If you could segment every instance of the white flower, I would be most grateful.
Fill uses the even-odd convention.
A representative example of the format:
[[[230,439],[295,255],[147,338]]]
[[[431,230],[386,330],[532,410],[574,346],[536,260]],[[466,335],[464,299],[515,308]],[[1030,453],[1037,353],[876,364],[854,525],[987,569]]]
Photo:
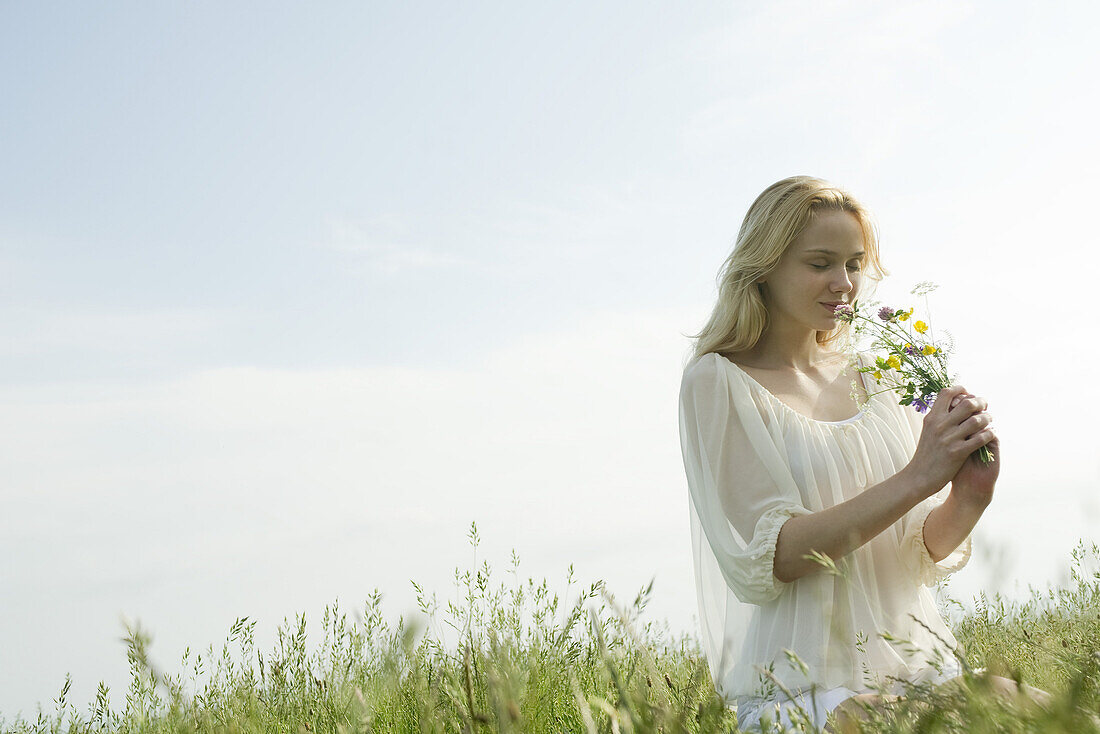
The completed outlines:
[[[922,296],[927,294],[938,288],[938,285],[930,281],[922,281],[917,283],[911,291],[911,294],[918,296]]]

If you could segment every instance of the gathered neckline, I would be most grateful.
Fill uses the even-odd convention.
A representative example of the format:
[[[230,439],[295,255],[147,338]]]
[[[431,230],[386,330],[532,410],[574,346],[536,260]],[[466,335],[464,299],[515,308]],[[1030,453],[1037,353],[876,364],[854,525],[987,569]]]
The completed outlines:
[[[869,412],[867,408],[861,408],[857,414],[849,418],[838,421],[827,421],[815,419],[805,415],[784,402],[733,361],[721,354],[714,352],[715,355],[734,367],[749,381],[773,400],[798,417],[811,423],[829,426],[836,426],[859,422]],[[859,373],[860,381],[868,397],[868,405],[870,405],[871,392],[867,385],[864,373]],[[861,356],[857,354],[856,359],[862,367]]]

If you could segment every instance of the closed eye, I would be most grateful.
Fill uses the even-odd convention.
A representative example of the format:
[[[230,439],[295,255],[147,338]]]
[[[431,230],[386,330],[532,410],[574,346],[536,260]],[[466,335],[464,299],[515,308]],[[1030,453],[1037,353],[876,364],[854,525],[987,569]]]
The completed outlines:
[[[811,264],[816,269],[828,269],[829,265],[821,265]],[[849,266],[849,270],[858,271],[862,268],[858,265],[854,266]]]

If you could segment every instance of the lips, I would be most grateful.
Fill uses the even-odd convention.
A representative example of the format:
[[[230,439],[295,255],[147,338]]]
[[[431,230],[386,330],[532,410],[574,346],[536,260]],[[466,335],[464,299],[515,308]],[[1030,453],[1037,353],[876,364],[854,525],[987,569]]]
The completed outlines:
[[[822,306],[823,305],[831,310],[840,305],[844,305],[844,302],[822,302]]]

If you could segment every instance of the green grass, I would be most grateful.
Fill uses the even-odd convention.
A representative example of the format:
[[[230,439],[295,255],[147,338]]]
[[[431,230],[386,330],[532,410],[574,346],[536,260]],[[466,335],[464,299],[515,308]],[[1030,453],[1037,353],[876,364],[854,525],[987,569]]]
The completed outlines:
[[[698,642],[641,619],[653,586],[642,589],[629,604],[619,604],[601,582],[578,588],[570,567],[563,594],[552,592],[545,581],[520,580],[516,556],[506,582],[497,580],[488,564],[455,573],[463,597],[441,605],[417,586],[418,600],[428,627],[418,630],[402,620],[390,624],[381,613],[381,594],[374,592],[350,624],[337,602],[323,612],[321,644],[310,652],[305,615],[298,615],[293,626],[278,629],[278,644],[266,653],[254,649],[255,621],[244,618],[235,621],[219,655],[211,645],[204,654],[183,653],[182,673],[172,675],[152,668],[146,655],[150,636],[138,627],[127,627],[126,645],[133,679],[122,703],[100,682],[97,698],[83,715],[65,701],[71,682],[67,677],[52,715],[0,724],[4,732],[569,732],[736,732],[736,716],[715,694]],[[1100,573],[1081,571],[1090,556],[1081,542],[1073,552],[1072,588],[1037,592],[1024,604],[978,597],[975,611],[953,625],[965,668],[980,668],[1054,693],[1051,711],[1021,711],[1008,706],[986,689],[984,676],[967,673],[967,689],[952,694],[914,685],[908,699],[931,706],[904,705],[868,724],[867,732],[1099,732],[1086,712],[1100,712]],[[477,526],[471,526],[470,540],[477,546]],[[1090,558],[1100,558],[1100,548],[1093,544]]]

